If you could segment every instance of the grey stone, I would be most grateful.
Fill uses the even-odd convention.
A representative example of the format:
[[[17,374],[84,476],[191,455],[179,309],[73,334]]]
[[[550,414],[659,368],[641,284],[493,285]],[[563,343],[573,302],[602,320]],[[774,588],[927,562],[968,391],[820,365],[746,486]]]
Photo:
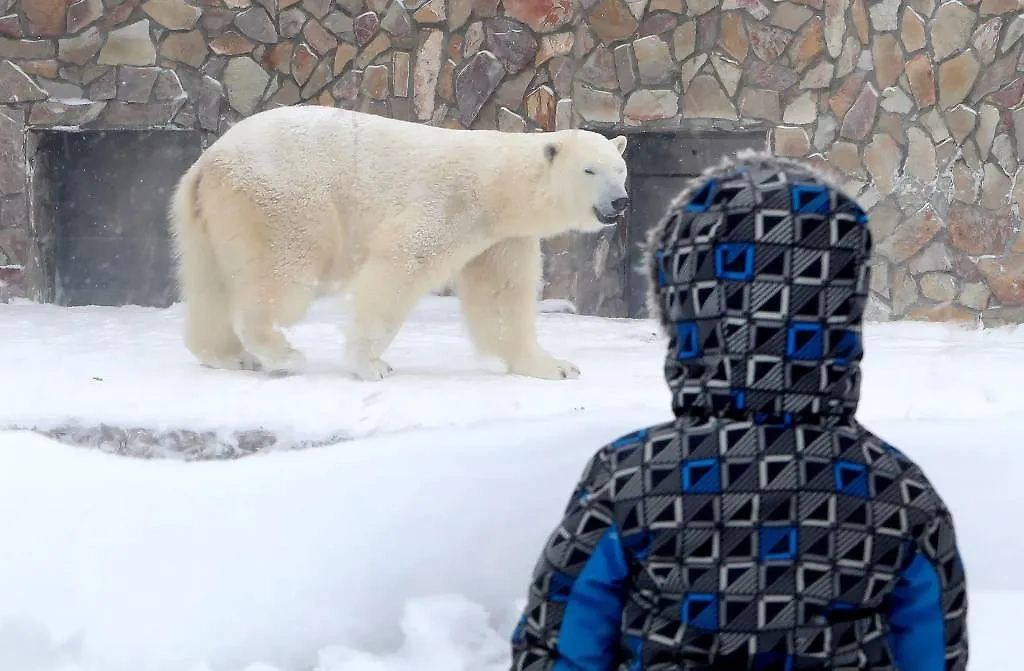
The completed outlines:
[[[47,98],[47,92],[40,87],[19,67],[9,60],[0,60],[0,103],[9,104],[23,102],[30,102]]]
[[[217,129],[223,95],[223,86],[219,81],[209,76],[204,76],[200,82],[197,104],[197,115],[202,130],[213,131]]]
[[[242,115],[247,116],[255,112],[270,79],[270,75],[259,64],[249,57],[230,58],[222,78],[227,94],[229,104]]]
[[[819,119],[813,140],[813,145],[817,150],[822,151],[826,150],[836,139],[838,132],[838,123],[834,116],[830,114],[826,114]]]
[[[489,51],[503,64],[505,69],[511,74],[515,74],[521,71],[533,62],[539,47],[539,43],[527,25],[502,17],[495,17],[485,22],[485,43]]]
[[[495,54],[485,50],[477,53],[469,61],[455,76],[455,94],[460,123],[466,128],[470,127],[505,75],[506,67]]]
[[[633,48],[631,44],[622,44],[615,48],[613,54],[617,81],[619,89],[624,93],[632,92],[637,86],[639,74],[633,52]]]
[[[882,0],[869,7],[869,14],[872,26],[877,31],[881,32],[894,31],[898,29],[898,17],[899,9],[902,4],[902,0]]]
[[[526,122],[522,117],[507,108],[502,106],[498,108],[497,122],[498,126],[498,130],[505,132],[526,132]]]
[[[278,18],[280,29],[280,36],[285,39],[290,39],[301,33],[303,27],[308,18],[306,14],[298,7],[292,7],[281,12]],[[351,32],[353,28],[352,19],[339,12],[334,12],[337,18],[331,26],[326,20],[324,24],[327,29],[338,34],[332,27],[347,28],[347,32]],[[331,15],[326,18],[331,19]]]
[[[174,100],[186,95],[177,73],[173,70],[162,70],[157,78],[153,93],[156,99],[161,100]]]
[[[6,160],[0,161],[0,194],[15,194],[24,192],[26,188],[25,155],[25,141],[24,124],[20,119],[9,116],[0,109],[0,155],[4,156]],[[0,63],[1,68],[5,63]]]
[[[127,102],[147,102],[151,94],[161,69],[153,67],[144,67],[124,66],[118,68],[117,89],[117,99]]]
[[[254,6],[243,11],[235,18],[234,23],[243,34],[255,41],[267,44],[272,44],[278,42],[278,33],[271,18],[263,8]]]

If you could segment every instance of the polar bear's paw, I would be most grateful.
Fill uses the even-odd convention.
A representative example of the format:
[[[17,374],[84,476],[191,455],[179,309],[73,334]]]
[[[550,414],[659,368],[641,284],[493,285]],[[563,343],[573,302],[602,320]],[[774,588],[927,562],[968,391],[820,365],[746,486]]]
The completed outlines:
[[[306,357],[302,352],[292,349],[283,355],[271,357],[265,356],[259,361],[260,369],[269,374],[276,376],[284,376],[301,372],[306,364]]]
[[[350,375],[355,378],[364,381],[379,381],[392,374],[394,370],[391,365],[381,359],[375,359],[358,362],[348,362],[347,368]]]
[[[509,366],[509,373],[550,380],[575,379],[580,378],[580,369],[570,361],[557,359],[552,357],[535,357],[515,362]]]

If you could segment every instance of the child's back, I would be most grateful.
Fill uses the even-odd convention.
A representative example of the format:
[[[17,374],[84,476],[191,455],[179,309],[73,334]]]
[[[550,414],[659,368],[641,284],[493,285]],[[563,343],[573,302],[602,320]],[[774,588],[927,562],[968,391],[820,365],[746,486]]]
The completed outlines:
[[[525,613],[513,637],[513,668],[522,671],[870,669],[874,671],[963,671],[968,660],[966,583],[950,514],[922,471],[909,459],[858,424],[854,418],[860,389],[861,319],[867,296],[870,240],[865,213],[833,185],[800,163],[748,153],[709,171],[680,196],[649,238],[650,307],[671,339],[665,370],[676,421],[621,437],[595,454],[537,565]]]

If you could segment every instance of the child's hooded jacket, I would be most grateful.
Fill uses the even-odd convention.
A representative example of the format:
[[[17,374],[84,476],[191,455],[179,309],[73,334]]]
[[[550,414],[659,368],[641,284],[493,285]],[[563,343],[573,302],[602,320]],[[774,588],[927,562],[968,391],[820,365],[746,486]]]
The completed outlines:
[[[860,386],[861,320],[868,293],[871,242],[867,215],[829,180],[803,163],[750,151],[709,170],[679,196],[648,238],[649,307],[670,339],[664,371],[676,420],[620,437],[594,455],[536,567],[523,616],[513,635],[513,669],[520,671],[708,671],[781,670],[964,671],[968,659],[966,582],[950,511],[913,461],[855,421]]]

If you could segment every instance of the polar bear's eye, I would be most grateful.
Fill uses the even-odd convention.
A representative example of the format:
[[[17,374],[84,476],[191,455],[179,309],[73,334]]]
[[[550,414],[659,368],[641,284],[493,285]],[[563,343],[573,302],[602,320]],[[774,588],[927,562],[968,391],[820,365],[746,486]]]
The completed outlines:
[[[594,170],[589,168],[588,168],[584,170],[585,173],[589,175],[594,175],[596,174]]]

